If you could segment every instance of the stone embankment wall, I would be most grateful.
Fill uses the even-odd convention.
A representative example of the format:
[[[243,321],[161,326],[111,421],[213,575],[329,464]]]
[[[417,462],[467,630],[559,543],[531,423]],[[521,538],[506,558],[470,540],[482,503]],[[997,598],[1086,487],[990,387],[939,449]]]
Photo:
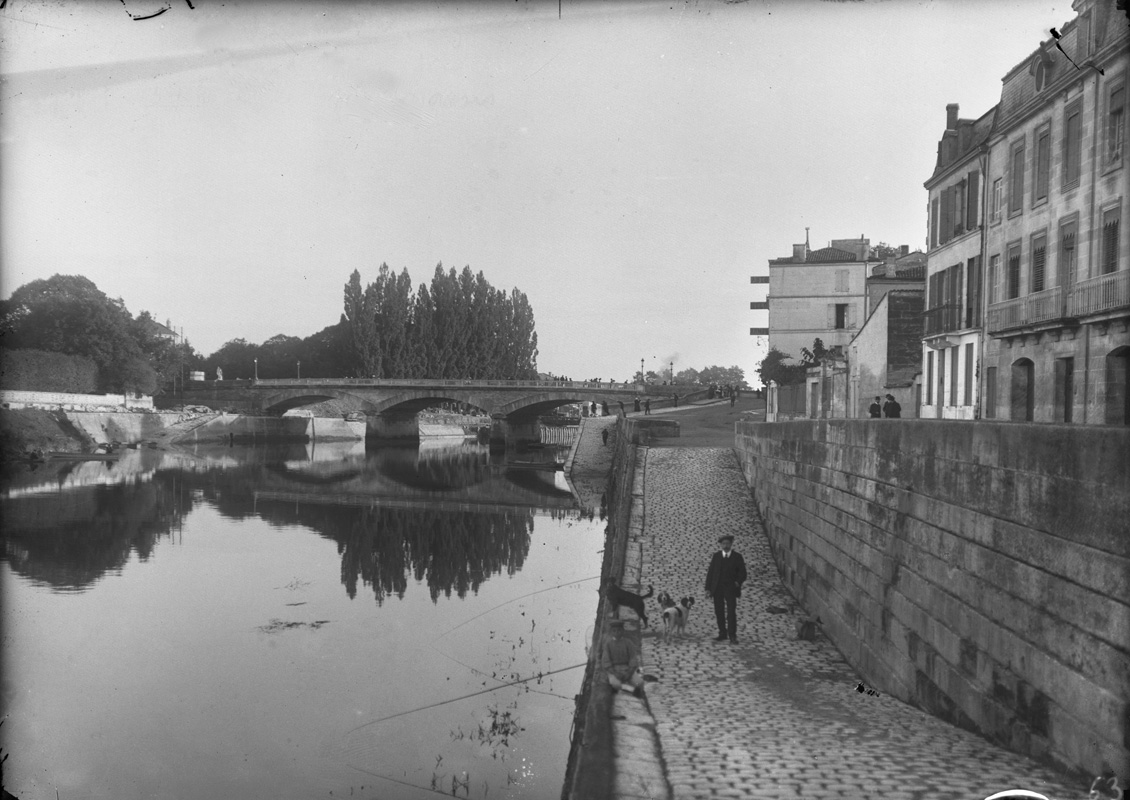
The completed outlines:
[[[1095,776],[1108,769],[1130,776],[1130,438],[1130,428],[920,420],[807,420],[736,424],[736,448],[766,526],[782,579],[850,662],[874,686],[1014,749]]]
[[[178,441],[189,442],[229,441],[246,442],[258,440],[285,441],[316,441],[358,440],[365,438],[366,422],[349,422],[339,418],[269,417],[233,415],[223,414],[178,437]]]
[[[69,411],[66,417],[74,427],[96,444],[107,444],[113,442],[128,444],[151,440],[163,433],[167,428],[181,420],[185,415],[178,413],[126,413],[80,412]]]
[[[613,797],[614,767],[611,722],[612,695],[607,683],[596,669],[606,631],[606,621],[611,611],[602,592],[599,599],[588,665],[574,723],[574,731],[563,795],[564,800],[602,800]],[[606,491],[608,521],[601,575],[601,585],[610,577],[622,578],[634,502],[639,515],[642,498],[635,498],[633,492],[641,418],[630,417],[618,419],[609,442],[614,451]]]
[[[0,390],[0,404],[12,408],[25,408],[29,407],[73,409],[89,407],[104,408],[116,408],[134,410],[154,409],[153,397],[149,396],[136,396],[125,394],[113,394],[103,395],[11,390]]]

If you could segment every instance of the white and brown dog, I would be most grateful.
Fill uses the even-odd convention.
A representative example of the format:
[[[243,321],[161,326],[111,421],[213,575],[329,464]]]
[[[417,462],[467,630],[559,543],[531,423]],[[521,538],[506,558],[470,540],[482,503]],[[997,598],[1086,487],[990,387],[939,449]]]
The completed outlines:
[[[694,597],[682,597],[677,605],[668,593],[662,592],[657,599],[662,607],[662,614],[664,622],[664,640],[668,641],[673,633],[681,636],[685,634],[685,627],[691,609],[695,602]]]

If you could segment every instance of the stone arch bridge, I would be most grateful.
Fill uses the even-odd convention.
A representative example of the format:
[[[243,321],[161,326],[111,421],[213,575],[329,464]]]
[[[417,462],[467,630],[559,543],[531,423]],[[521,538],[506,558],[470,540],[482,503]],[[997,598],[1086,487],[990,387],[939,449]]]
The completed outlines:
[[[411,439],[420,436],[416,413],[445,401],[458,401],[478,408],[491,417],[491,444],[532,442],[540,440],[538,417],[563,405],[607,401],[614,413],[620,400],[630,409],[634,397],[669,398],[677,393],[682,400],[690,387],[570,381],[544,381],[433,379],[310,379],[193,381],[175,401],[181,404],[207,405],[213,409],[253,415],[280,415],[287,411],[332,400],[338,402],[343,409],[364,415],[367,423],[367,437],[383,439]]]

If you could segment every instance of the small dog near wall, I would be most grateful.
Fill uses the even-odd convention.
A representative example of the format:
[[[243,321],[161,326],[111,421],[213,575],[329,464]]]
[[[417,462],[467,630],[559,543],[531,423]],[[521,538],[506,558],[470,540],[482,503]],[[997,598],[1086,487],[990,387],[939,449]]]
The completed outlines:
[[[643,627],[648,627],[648,619],[645,611],[644,600],[653,595],[653,587],[649,585],[647,593],[642,595],[631,592],[619,586],[615,578],[609,578],[605,585],[605,594],[612,607],[614,617],[619,618],[619,606],[626,606],[633,610],[641,620]]]
[[[695,602],[693,597],[681,597],[679,604],[675,604],[671,597],[666,593],[662,593],[658,599],[663,607],[662,613],[664,621],[664,640],[668,641],[673,633],[683,637],[690,611]]]

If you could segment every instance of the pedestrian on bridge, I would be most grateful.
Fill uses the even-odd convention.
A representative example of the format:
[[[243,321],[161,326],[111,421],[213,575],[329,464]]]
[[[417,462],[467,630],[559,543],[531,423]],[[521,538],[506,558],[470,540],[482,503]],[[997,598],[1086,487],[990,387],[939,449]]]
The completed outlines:
[[[639,413],[641,409],[640,401],[639,397],[634,397],[634,412]]]
[[[714,640],[720,642],[728,640],[733,644],[737,644],[736,600],[741,596],[741,588],[747,577],[747,572],[743,557],[731,548],[735,537],[727,533],[717,539],[722,549],[714,553],[707,574],[705,588],[706,595],[713,598],[719,635]]]
[[[601,404],[602,416],[609,416],[609,409],[608,405],[607,400],[602,400]]]
[[[644,401],[644,412],[646,416],[651,414],[650,402],[650,398],[646,398]]]

